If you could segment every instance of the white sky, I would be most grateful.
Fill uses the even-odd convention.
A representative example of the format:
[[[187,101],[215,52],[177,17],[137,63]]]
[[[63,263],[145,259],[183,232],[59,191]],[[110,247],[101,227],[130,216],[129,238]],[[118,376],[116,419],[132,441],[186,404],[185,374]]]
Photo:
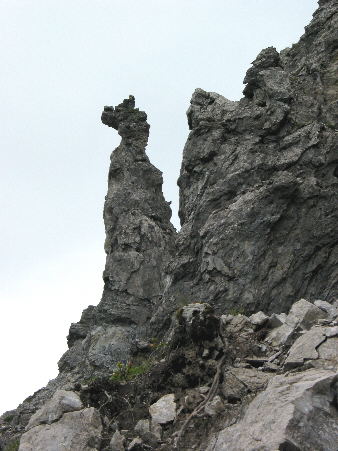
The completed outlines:
[[[99,303],[103,286],[101,276],[104,264],[104,231],[102,215],[110,153],[119,141],[117,134],[100,123],[103,105],[116,105],[130,94],[135,95],[137,106],[148,113],[151,131],[148,153],[152,162],[164,172],[164,192],[176,213],[178,202],[177,180],[183,148],[188,132],[185,113],[195,87],[218,92],[232,100],[240,99],[244,74],[260,50],[273,44],[279,50],[296,42],[309,22],[317,4],[314,0],[0,0],[0,146],[1,152],[0,201],[1,205],[0,256],[1,369],[0,380],[0,412],[11,409],[57,374],[56,362],[66,349],[66,337],[70,323],[78,320],[85,306]],[[172,219],[178,227],[177,213]]]

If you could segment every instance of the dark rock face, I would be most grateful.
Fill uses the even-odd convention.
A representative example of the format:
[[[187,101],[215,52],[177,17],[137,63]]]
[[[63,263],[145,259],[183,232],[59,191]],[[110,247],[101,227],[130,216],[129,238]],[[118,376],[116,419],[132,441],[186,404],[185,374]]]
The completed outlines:
[[[221,312],[230,308],[242,308],[251,312],[260,309],[277,312],[289,307],[295,298],[305,297],[311,299],[318,297],[331,302],[337,293],[338,277],[336,264],[338,257],[336,224],[338,220],[337,199],[338,178],[337,125],[338,90],[336,78],[338,66],[337,1],[328,1],[321,4],[300,42],[280,54],[272,47],[262,50],[245,76],[244,98],[237,102],[230,101],[218,94],[197,89],[193,95],[187,115],[191,131],[184,149],[182,168],[178,183],[180,188],[180,215],[182,227],[178,240],[178,254],[173,272],[174,292],[184,292],[189,301],[201,300],[211,303]]]

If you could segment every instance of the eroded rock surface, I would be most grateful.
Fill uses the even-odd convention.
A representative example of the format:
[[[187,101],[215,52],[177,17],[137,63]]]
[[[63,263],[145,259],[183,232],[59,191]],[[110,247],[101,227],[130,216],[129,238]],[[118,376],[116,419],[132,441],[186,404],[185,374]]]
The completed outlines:
[[[196,89],[187,114],[190,131],[184,150],[179,182],[181,230],[177,234],[170,222],[171,210],[162,193],[162,174],[150,162],[145,152],[149,131],[146,113],[137,109],[132,95],[118,106],[104,108],[101,122],[119,132],[122,143],[112,152],[104,210],[106,263],[104,273],[104,290],[100,304],[85,309],[79,322],[71,325],[68,338],[69,349],[60,360],[58,377],[1,418],[0,451],[21,438],[20,450],[61,450],[60,446],[75,450],[163,450],[245,449],[250,450],[336,450],[337,416],[337,289],[338,285],[337,196],[338,182],[337,119],[338,25],[336,0],[321,0],[313,19],[298,43],[279,53],[272,46],[260,52],[245,76],[244,97],[236,103],[218,94]]]
[[[135,107],[135,99],[131,96],[116,107],[105,107],[102,116],[102,123],[117,130],[122,139],[121,144],[112,152],[108,178],[108,189],[104,209],[104,218],[106,234],[105,250],[107,254],[106,264],[103,276],[105,284],[102,299],[97,307],[89,307],[85,310],[79,323],[71,325],[68,340],[70,349],[59,362],[60,372],[77,370],[82,366],[82,371],[89,375],[112,370],[118,361],[127,361],[130,354],[132,345],[136,339],[146,334],[149,320],[164,290],[166,282],[166,268],[170,260],[176,232],[170,222],[171,210],[162,193],[162,173],[151,164],[145,152],[149,134],[149,127],[146,114]]]
[[[337,122],[338,91],[336,77],[338,69],[337,28],[337,1],[331,0],[321,3],[305,33],[297,44],[279,53],[272,47],[263,50],[254,61],[245,78],[244,98],[237,102],[230,101],[219,94],[198,89],[194,92],[187,115],[191,131],[185,146],[179,182],[181,230],[178,236],[178,247],[173,269],[172,298],[212,303],[220,312],[232,309],[256,312],[260,310],[279,313],[290,307],[295,298],[318,299],[331,303],[337,295],[338,277],[336,264],[338,257],[336,225],[338,221],[337,198],[338,181]]]

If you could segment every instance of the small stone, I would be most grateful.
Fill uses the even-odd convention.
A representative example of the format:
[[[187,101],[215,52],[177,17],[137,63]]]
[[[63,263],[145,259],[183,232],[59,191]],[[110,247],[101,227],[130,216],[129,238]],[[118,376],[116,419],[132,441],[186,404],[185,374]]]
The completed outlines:
[[[333,305],[325,301],[320,300],[316,300],[314,303],[315,307],[316,306],[328,314],[330,320],[331,319],[335,319],[338,315],[338,309]]]
[[[201,394],[205,394],[209,392],[210,388],[207,386],[202,386],[198,388],[198,389]]]
[[[138,350],[142,351],[146,351],[150,349],[151,349],[151,344],[145,341],[140,340],[136,340],[136,346]]]
[[[268,375],[262,373],[259,369],[253,368],[235,368],[231,370],[231,374],[235,376],[244,386],[252,392],[257,391],[264,388],[267,383],[269,379]]]
[[[234,315],[229,314],[227,315],[221,315],[220,320],[221,320],[221,324],[224,325],[225,325],[231,322],[231,321],[234,317]]]
[[[300,300],[293,304],[289,313],[286,319],[286,323],[293,327],[299,326],[305,330],[309,330],[319,319],[327,317],[327,313],[322,310],[316,306],[309,302],[304,299],[300,299]]]
[[[218,414],[224,410],[224,404],[221,399],[220,396],[216,395],[209,403],[208,402],[204,409],[206,414],[210,416],[214,416]]]
[[[225,373],[223,382],[221,387],[222,393],[224,397],[228,402],[233,404],[239,401],[244,397],[247,392],[247,389],[243,383],[230,371]]]
[[[320,359],[329,360],[334,360],[338,362],[338,340],[337,336],[332,338],[328,339],[317,348],[317,351]]]
[[[117,430],[112,437],[111,441],[110,442],[110,447],[111,451],[124,451],[125,449],[124,445],[125,439],[125,437]]]
[[[202,358],[206,358],[208,357],[210,352],[209,349],[205,348],[203,351]]]
[[[285,323],[287,317],[288,316],[284,313],[279,314],[273,313],[270,317],[267,322],[267,327],[271,329],[277,328]]]
[[[334,337],[338,335],[338,326],[334,326],[336,327],[327,327],[325,333],[326,337]]]
[[[138,451],[142,449],[143,441],[140,437],[135,437],[129,445],[127,449],[129,451]]]
[[[145,420],[139,420],[134,429],[135,431],[140,433],[141,435],[146,433],[149,432],[150,432],[150,423],[148,419],[143,419]]]
[[[257,327],[255,328],[262,326],[266,323],[269,318],[267,315],[266,315],[261,311],[258,312],[254,314],[249,317],[250,322],[255,326]]]
[[[159,424],[165,424],[170,422],[174,420],[176,416],[176,411],[175,394],[169,394],[160,398],[157,402],[153,404],[149,407],[149,411],[153,421]]]
[[[202,397],[199,391],[195,389],[192,389],[187,391],[187,394],[184,398],[184,404],[187,409],[192,410],[202,401]]]
[[[316,349],[326,338],[325,331],[326,333],[326,328],[320,327],[314,327],[308,331],[297,339],[289,350],[289,354],[284,364],[284,369],[289,369],[297,367],[302,365],[305,360],[318,359],[318,353]]]
[[[161,425],[157,423],[154,421],[152,421],[151,424],[151,431],[158,440],[161,440],[162,438],[162,429]]]

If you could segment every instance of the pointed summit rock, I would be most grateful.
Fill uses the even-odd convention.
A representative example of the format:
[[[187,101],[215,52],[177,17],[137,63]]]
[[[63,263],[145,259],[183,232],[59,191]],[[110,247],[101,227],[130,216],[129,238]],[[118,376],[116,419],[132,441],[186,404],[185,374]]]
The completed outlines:
[[[116,107],[105,107],[101,118],[103,123],[117,130],[122,139],[120,145],[112,152],[108,178],[108,188],[104,208],[104,220],[106,233],[105,250],[107,255],[104,273],[104,289],[102,299],[98,306],[86,309],[79,323],[71,325],[68,341],[70,349],[62,358],[59,365],[61,371],[80,370],[88,373],[112,370],[118,361],[127,361],[132,344],[146,333],[148,322],[162,294],[166,277],[166,268],[171,257],[176,232],[170,222],[171,210],[162,193],[162,173],[151,164],[145,151],[149,134],[149,126],[146,113],[135,108],[135,98],[130,96]],[[83,356],[83,365],[79,365],[79,356]]]

